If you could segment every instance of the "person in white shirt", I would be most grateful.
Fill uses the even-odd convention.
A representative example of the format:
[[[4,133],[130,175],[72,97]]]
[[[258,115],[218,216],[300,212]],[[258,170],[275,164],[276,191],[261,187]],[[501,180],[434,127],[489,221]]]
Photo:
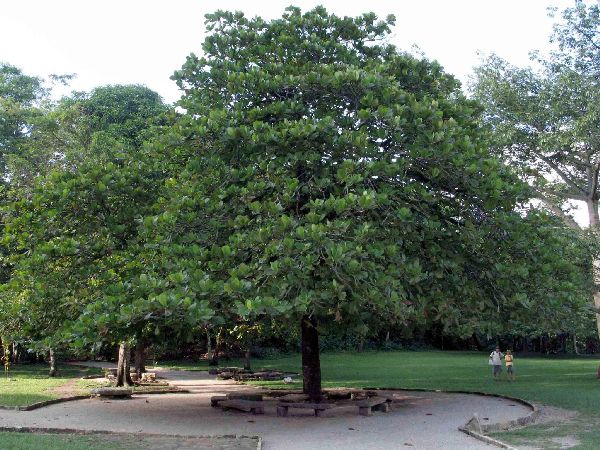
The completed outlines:
[[[491,353],[489,357],[493,368],[493,378],[496,380],[499,376],[502,370],[502,358],[504,357],[503,353],[500,352],[500,348],[498,345],[495,350]]]

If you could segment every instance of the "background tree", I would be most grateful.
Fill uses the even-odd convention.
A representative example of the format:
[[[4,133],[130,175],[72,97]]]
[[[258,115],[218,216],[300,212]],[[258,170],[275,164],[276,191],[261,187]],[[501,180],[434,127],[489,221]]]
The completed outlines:
[[[83,314],[87,306],[103,300],[106,309],[112,308],[110,317],[118,316],[117,300],[120,294],[131,301],[130,280],[139,275],[141,264],[137,256],[139,248],[136,238],[140,219],[155,202],[155,184],[160,175],[153,163],[142,150],[143,134],[164,118],[168,110],[158,95],[141,86],[111,86],[94,90],[90,96],[75,95],[75,99],[65,99],[48,116],[55,125],[36,129],[37,134],[48,133],[41,141],[51,142],[58,136],[70,136],[74,138],[61,140],[64,146],[54,146],[55,162],[49,168],[48,174],[41,174],[33,178],[27,191],[15,191],[14,200],[4,207],[4,243],[9,246],[12,269],[10,280],[4,286],[3,303],[13,303],[12,311],[23,325],[19,331],[29,341],[64,342],[64,328]],[[143,325],[130,325],[127,331],[102,315],[95,324],[96,335],[92,342],[119,337],[125,342],[136,336]],[[63,120],[66,108],[70,120]]]
[[[6,180],[8,159],[12,156],[18,156],[20,149],[27,137],[36,118],[40,113],[37,108],[43,100],[47,97],[48,91],[45,87],[41,78],[26,75],[18,68],[6,63],[0,63],[0,170],[4,183]]]
[[[579,228],[569,211],[571,201],[584,202],[588,212],[590,238],[597,242],[598,211],[600,160],[600,77],[600,11],[598,5],[586,5],[580,2],[562,12],[562,20],[555,25],[550,41],[555,44],[555,49],[545,58],[536,53],[532,56],[539,69],[515,67],[493,54],[477,70],[472,92],[485,108],[484,120],[492,129],[494,140],[494,151],[519,170],[522,177],[534,188],[536,197],[570,226]],[[600,262],[594,256],[595,284],[592,290],[596,309],[600,308]],[[600,334],[600,315],[597,315],[597,327]]]

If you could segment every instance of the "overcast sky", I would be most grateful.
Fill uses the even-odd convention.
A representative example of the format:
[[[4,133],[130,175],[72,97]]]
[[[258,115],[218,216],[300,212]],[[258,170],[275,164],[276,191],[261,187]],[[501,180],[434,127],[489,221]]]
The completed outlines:
[[[391,39],[399,48],[409,50],[415,43],[430,59],[437,59],[446,69],[464,81],[479,60],[478,51],[486,53],[495,52],[517,65],[527,65],[529,50],[546,48],[552,22],[547,15],[547,6],[557,6],[561,9],[574,4],[574,0],[402,0],[391,1],[317,0],[255,1],[223,0],[219,1],[185,0],[0,0],[0,60],[18,66],[28,74],[44,76],[53,73],[77,73],[77,78],[71,86],[79,90],[89,90],[97,85],[136,83],[143,84],[160,93],[167,102],[174,102],[179,96],[176,86],[169,78],[191,52],[200,53],[204,34],[204,15],[217,9],[240,10],[251,16],[259,15],[266,18],[278,17],[286,6],[293,4],[305,10],[320,4],[339,15],[355,15],[372,10],[382,18],[391,13],[398,19]]]

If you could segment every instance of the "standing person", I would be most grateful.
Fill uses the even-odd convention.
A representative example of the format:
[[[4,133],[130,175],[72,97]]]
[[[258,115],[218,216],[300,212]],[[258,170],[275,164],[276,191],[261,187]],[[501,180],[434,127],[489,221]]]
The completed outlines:
[[[507,377],[512,380],[514,380],[513,361],[514,358],[512,354],[511,350],[507,350],[504,358],[506,366],[507,372]]]
[[[490,355],[490,360],[493,367],[493,376],[494,380],[497,380],[501,372],[501,369],[502,359],[504,355],[500,352],[500,347],[496,345],[496,349]]]

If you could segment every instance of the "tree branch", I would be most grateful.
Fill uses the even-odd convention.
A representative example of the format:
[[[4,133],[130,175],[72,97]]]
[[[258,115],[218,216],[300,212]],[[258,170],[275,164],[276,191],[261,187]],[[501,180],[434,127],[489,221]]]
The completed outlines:
[[[567,226],[571,228],[580,230],[581,228],[573,218],[568,215],[559,207],[553,203],[540,192],[536,190],[536,196],[546,207],[548,209],[563,221]]]
[[[581,201],[585,201],[584,202],[588,200],[588,196],[581,195],[573,192],[562,192],[553,190],[548,188],[544,188],[544,192],[545,192],[550,195],[566,199]],[[544,194],[539,194],[542,195]]]
[[[600,162],[595,165],[595,166],[592,170],[592,175],[590,195],[595,198],[595,194],[598,188],[598,183],[600,166]]]
[[[552,161],[541,153],[538,153],[538,157],[552,168],[566,183],[577,191],[581,192],[586,197],[590,195],[585,189],[583,189],[570,179],[570,177]]]

